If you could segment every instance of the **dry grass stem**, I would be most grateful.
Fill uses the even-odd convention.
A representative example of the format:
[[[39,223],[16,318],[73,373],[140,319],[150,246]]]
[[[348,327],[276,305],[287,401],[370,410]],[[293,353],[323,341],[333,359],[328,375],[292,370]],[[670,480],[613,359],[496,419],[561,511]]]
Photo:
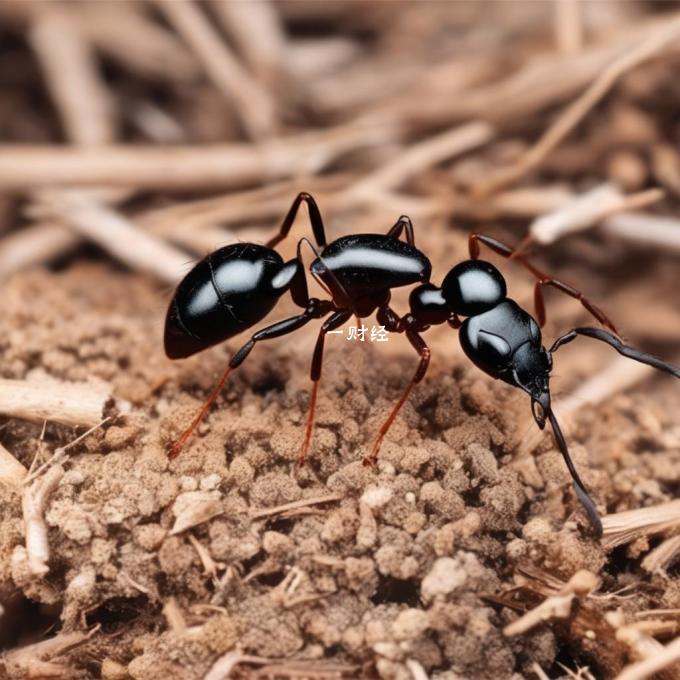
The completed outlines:
[[[42,672],[47,666],[41,666],[39,662],[44,662],[65,652],[83,643],[92,635],[92,631],[86,633],[78,632],[60,633],[55,636],[42,641],[21,647],[5,653],[2,660],[12,672],[27,673],[24,677],[40,678],[45,677],[64,677],[64,675],[53,676]],[[60,665],[54,664],[54,668],[61,669],[68,672],[67,668]],[[38,670],[42,673],[35,674],[32,670]]]
[[[200,8],[201,4],[195,4],[189,0],[175,0],[171,2],[156,2],[158,7],[189,45],[216,86],[234,106],[241,124],[251,138],[258,140],[271,135],[276,123],[274,105],[267,91],[260,86],[243,68],[231,50],[221,38]]]
[[[568,106],[555,122],[533,146],[512,165],[500,171],[489,179],[479,183],[475,189],[478,194],[492,193],[502,187],[514,182],[539,165],[546,156],[562,141],[609,91],[621,76],[643,62],[658,54],[669,45],[677,47],[674,43],[680,34],[680,19],[676,16],[673,20],[669,20],[664,26],[639,44],[631,51],[627,51],[607,67],[581,96]]]
[[[616,676],[615,680],[644,680],[665,669],[669,669],[674,664],[680,661],[680,636],[656,652],[655,655],[626,667],[623,671]]]
[[[192,533],[188,533],[187,538],[196,551],[203,566],[205,573],[209,576],[214,579],[216,578],[218,569],[224,569],[225,565],[214,561],[207,548],[204,547]]]
[[[233,39],[242,55],[253,71],[264,84],[276,85],[275,79],[280,76],[289,77],[289,46],[276,5],[269,0],[256,0],[246,3],[232,2],[228,0],[214,0],[210,3],[218,19]]]
[[[347,190],[349,197],[364,196],[370,199],[373,194],[397,188],[407,180],[418,174],[444,161],[486,144],[493,138],[495,131],[488,123],[476,121],[452,129],[436,136],[410,146],[395,158],[391,159],[367,176],[361,179]]]
[[[59,464],[51,466],[43,476],[24,489],[22,497],[22,507],[25,529],[25,539],[27,564],[31,573],[41,577],[48,573],[49,569],[48,562],[50,554],[48,538],[48,531],[44,516],[45,511],[49,497],[56,488],[65,473],[64,468]]]
[[[150,17],[141,5],[133,2],[117,3],[107,3],[101,2],[69,7],[82,32],[97,48],[133,73],[146,77],[177,82],[181,85],[194,80],[201,70],[199,64],[177,36]],[[135,40],[130,40],[129,36],[135,36]]]
[[[30,32],[31,43],[43,70],[51,96],[59,111],[68,138],[79,144],[92,145],[111,143],[116,137],[116,123],[108,89],[100,79],[94,54],[89,43],[83,38],[77,22],[55,5],[46,5],[46,11],[40,12]]]
[[[165,617],[169,627],[175,634],[183,634],[187,629],[187,624],[177,601],[173,596],[166,601],[163,607],[163,614]]]
[[[6,485],[14,488],[20,486],[27,473],[25,466],[16,459],[5,447],[0,444],[0,482]]]
[[[85,426],[90,427],[102,421],[105,408],[111,397],[108,387],[102,384],[80,383],[67,383],[50,380],[33,381],[0,379],[0,413],[6,416],[38,422],[50,421],[72,426]]]
[[[3,238],[2,248],[0,252],[0,281],[8,278],[15,273],[36,265],[51,261],[65,252],[77,246],[81,240],[79,236],[63,226],[56,224],[36,224],[17,231]]]
[[[176,535],[201,524],[217,516],[221,515],[224,511],[223,507],[218,498],[218,494],[213,494],[209,492],[187,492],[178,496],[173,505],[173,513],[176,519],[169,535]]]
[[[340,494],[330,494],[325,496],[303,499],[271,508],[261,509],[254,509],[251,513],[251,519],[258,519],[271,516],[293,510],[304,508],[309,506],[342,500],[344,496]]]
[[[537,663],[533,661],[532,666],[532,670],[539,679],[540,680],[550,680],[549,677]]]
[[[50,458],[37,468],[33,469],[35,458],[27,475],[23,481],[23,485],[28,484],[41,475],[45,470],[61,460],[70,449],[80,443],[95,431],[111,420],[111,417],[106,417],[98,423],[90,428],[86,431],[64,446],[56,449],[54,453]],[[43,427],[43,432],[41,435],[40,445],[42,445],[46,422],[44,420]]]
[[[680,556],[680,534],[669,538],[664,541],[647,555],[642,561],[641,566],[650,573],[654,573],[665,570],[673,564]]]
[[[413,659],[408,659],[404,662],[406,666],[410,672],[413,680],[428,680],[428,676],[422,665],[417,661]]]
[[[680,155],[673,145],[665,143],[660,143],[655,146],[652,151],[652,166],[655,177],[659,182],[676,196],[680,196]]]
[[[176,284],[187,271],[187,262],[191,259],[187,253],[172,246],[139,229],[119,213],[81,192],[73,190],[65,192],[55,192],[42,194],[40,200],[62,221],[133,269],[147,273],[166,283]]]
[[[645,246],[654,246],[661,249],[668,249],[680,252],[680,220],[670,217],[664,217],[639,213],[626,213],[612,216],[605,220],[602,228],[607,234]]]
[[[602,518],[603,530],[603,543],[610,549],[630,542],[640,537],[675,529],[680,525],[680,500],[675,500],[670,502],[646,508],[641,508],[607,515]]]
[[[533,221],[529,229],[529,234],[533,241],[544,245],[552,243],[567,234],[588,229],[613,213],[658,202],[664,195],[663,191],[656,189],[652,189],[626,196],[613,184],[605,183],[577,197],[570,203],[549,214],[543,215]]]
[[[503,630],[503,634],[508,637],[524,633],[543,622],[548,620],[566,618],[570,615],[573,600],[577,597],[587,596],[593,590],[598,587],[600,582],[599,578],[590,572],[584,571],[579,571],[569,580],[557,594],[550,596],[539,605],[508,625]]]
[[[218,144],[209,146],[113,146],[97,149],[51,146],[11,145],[0,146],[0,190],[20,190],[49,187],[96,186],[134,187],[139,190],[150,189],[183,190],[217,188],[239,188],[287,177],[312,175],[321,171],[342,154],[382,145],[396,138],[396,127],[381,123],[351,125],[317,133],[266,142],[255,147],[242,144]]]
[[[583,47],[583,10],[584,8],[579,0],[555,0],[555,26],[556,42],[559,50],[565,54],[571,54],[576,53]]]

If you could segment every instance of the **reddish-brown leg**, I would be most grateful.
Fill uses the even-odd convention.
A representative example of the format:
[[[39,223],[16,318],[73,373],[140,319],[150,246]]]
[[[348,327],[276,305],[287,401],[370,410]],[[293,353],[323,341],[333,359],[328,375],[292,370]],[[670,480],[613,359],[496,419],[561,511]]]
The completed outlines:
[[[422,380],[428,368],[431,353],[429,348],[421,336],[413,330],[406,330],[405,333],[411,344],[418,353],[420,357],[420,363],[413,377],[380,429],[377,437],[373,444],[370,454],[364,458],[363,465],[371,465],[375,464],[383,439],[391,426],[414,386]]]
[[[300,314],[277,322],[257,332],[232,356],[227,369],[217,385],[213,390],[190,425],[168,451],[169,458],[173,458],[178,455],[193,433],[198,425],[208,413],[211,405],[215,400],[224,386],[231,371],[241,365],[257,342],[274,338],[293,332],[312,320],[320,318],[329,312],[334,307],[330,301],[316,300],[310,300],[308,308]]]
[[[217,384],[189,426],[172,446],[168,452],[168,456],[171,460],[179,454],[190,438],[197,427],[207,414],[212,404],[218,396],[226,383],[230,373],[233,370],[230,364]]]
[[[325,320],[319,332],[313,356],[310,374],[312,382],[312,389],[311,391],[304,437],[303,442],[298,459],[298,465],[304,465],[307,461],[309,449],[311,445],[314,428],[316,403],[317,399],[318,386],[321,375],[324,345],[326,334],[342,325],[352,316],[352,310],[341,310],[335,312]]]
[[[285,238],[291,230],[301,204],[305,202],[308,208],[310,220],[314,236],[318,246],[326,246],[326,241],[325,230],[319,209],[313,197],[306,192],[302,192],[297,195],[292,204],[282,223],[278,234],[267,242],[267,247],[273,248]]]
[[[546,319],[546,312],[543,294],[543,286],[551,286],[578,300],[583,306],[596,320],[609,328],[618,335],[617,329],[604,312],[595,305],[578,290],[544,272],[531,263],[524,254],[515,250],[506,244],[491,237],[473,232],[469,237],[469,250],[471,259],[478,259],[480,252],[480,242],[485,245],[494,252],[508,259],[513,259],[519,262],[536,277],[537,281],[534,291],[534,297],[537,320],[540,326],[544,326]]]

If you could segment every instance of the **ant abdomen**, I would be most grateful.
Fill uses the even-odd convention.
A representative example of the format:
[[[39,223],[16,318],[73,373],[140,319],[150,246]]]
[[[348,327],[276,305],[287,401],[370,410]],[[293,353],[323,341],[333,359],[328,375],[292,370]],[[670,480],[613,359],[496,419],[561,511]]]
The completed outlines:
[[[218,249],[196,264],[180,283],[171,302],[166,319],[164,340],[166,353],[172,359],[187,357],[244,331],[263,319],[272,310],[279,298],[288,288],[296,270],[295,263],[285,264],[277,252],[263,245],[244,243],[236,243]]]

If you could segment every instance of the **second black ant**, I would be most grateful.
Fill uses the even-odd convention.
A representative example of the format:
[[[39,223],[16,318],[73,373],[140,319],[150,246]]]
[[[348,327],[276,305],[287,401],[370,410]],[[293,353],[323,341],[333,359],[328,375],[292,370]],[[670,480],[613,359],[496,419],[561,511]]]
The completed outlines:
[[[418,368],[379,431],[365,462],[374,463],[385,435],[414,386],[422,380],[430,362],[430,350],[421,334],[433,325],[447,324],[458,331],[462,348],[471,361],[487,374],[522,390],[530,396],[533,417],[541,430],[549,421],[557,444],[572,477],[576,493],[598,535],[603,530],[596,506],[572,462],[564,436],[552,409],[549,382],[554,351],[581,335],[604,342],[624,356],[680,377],[680,369],[623,343],[610,319],[579,291],[538,269],[522,254],[496,239],[476,233],[469,236],[470,259],[454,265],[439,287],[431,282],[431,262],[415,245],[414,229],[409,218],[403,215],[385,234],[359,234],[342,237],[328,243],[319,209],[311,195],[301,192],[294,200],[276,236],[265,245],[238,243],[220,248],[199,262],[178,285],[167,314],[164,341],[166,354],[172,359],[185,358],[238,334],[263,320],[287,290],[302,312],[257,331],[231,358],[227,369],[189,427],[169,451],[170,458],[179,453],[220,392],[232,370],[240,366],[257,343],[291,333],[315,319],[323,319],[311,362],[312,391],[299,461],[304,464],[312,441],[316,401],[326,335],[353,317],[364,318],[376,313],[378,322],[391,332],[404,333],[419,357]],[[604,327],[576,327],[557,339],[548,350],[542,344],[541,330],[546,318],[542,290],[549,285],[577,299]],[[318,253],[309,270],[331,298],[321,300],[310,296],[300,247],[307,239],[298,241],[297,256],[286,263],[273,248],[288,235],[301,204],[306,202]],[[538,322],[507,295],[506,280],[494,265],[478,258],[482,244],[500,256],[520,262],[536,277],[535,305]],[[409,297],[409,311],[401,317],[390,306],[391,289],[416,284]]]

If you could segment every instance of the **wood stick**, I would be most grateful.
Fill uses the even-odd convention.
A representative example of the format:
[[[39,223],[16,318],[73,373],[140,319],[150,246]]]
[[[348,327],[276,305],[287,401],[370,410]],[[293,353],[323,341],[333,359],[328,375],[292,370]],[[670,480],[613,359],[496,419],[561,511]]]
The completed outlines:
[[[40,12],[29,34],[31,45],[38,58],[47,86],[60,114],[68,138],[80,144],[103,144],[112,142],[117,134],[112,102],[108,90],[101,80],[91,46],[83,37],[76,22],[56,5],[46,5],[44,11]]]
[[[0,482],[12,487],[16,487],[20,486],[27,473],[25,466],[16,459],[5,447],[0,444]]]
[[[212,6],[218,19],[233,39],[244,58],[258,77],[265,83],[273,83],[275,76],[285,76],[288,72],[288,41],[276,5],[269,0],[251,0],[247,3],[235,2],[228,0],[213,0]]]
[[[329,494],[329,495],[304,499],[285,504],[271,508],[261,509],[254,509],[251,513],[251,519],[258,519],[270,516],[291,510],[309,506],[342,500],[344,496],[340,494]]]
[[[678,637],[653,656],[625,667],[622,672],[617,675],[615,680],[643,680],[652,676],[656,673],[669,667],[680,660],[680,637]]]
[[[25,672],[30,663],[37,659],[48,659],[62,654],[67,650],[83,643],[91,636],[92,632],[88,633],[78,631],[67,633],[61,632],[54,636],[38,642],[6,651],[3,660],[7,662],[10,669]]]
[[[379,124],[360,124],[330,129],[324,132],[275,140],[256,146],[241,144],[207,146],[109,146],[96,149],[80,149],[56,146],[0,145],[0,191],[73,186],[114,186],[141,189],[184,190],[214,188],[241,188],[278,179],[317,174],[343,153],[384,145],[397,137],[397,128],[383,122]]]
[[[525,118],[575,96],[590,84],[609,64],[634,50],[636,45],[668,26],[668,15],[661,18],[642,20],[636,25],[626,25],[624,29],[605,33],[605,38],[574,54],[557,54],[550,52],[526,61],[520,68],[501,78],[495,77],[488,84],[488,65],[484,84],[470,88],[466,80],[461,88],[444,87],[441,82],[414,97],[412,90],[386,102],[383,96],[375,110],[397,116],[402,125],[417,129],[449,125],[453,122],[474,119],[485,120],[499,126]],[[459,66],[469,71],[470,55],[466,55]],[[375,74],[370,72],[371,86],[375,90]],[[335,81],[332,85],[336,91],[339,87]]]
[[[3,238],[0,253],[0,281],[31,266],[50,261],[77,246],[82,241],[79,237],[68,229],[58,224],[50,223],[43,223],[25,227]]]
[[[64,468],[60,465],[55,465],[48,469],[44,476],[23,490],[22,506],[25,528],[25,536],[27,563],[32,574],[43,577],[49,570],[48,564],[49,554],[48,532],[44,514],[49,496],[55,490],[65,473]]]
[[[151,18],[141,7],[141,3],[125,2],[101,2],[72,5],[61,3],[59,9],[77,23],[84,36],[95,46],[130,71],[149,78],[184,82],[195,79],[201,69],[193,56],[173,33]],[[55,3],[25,2],[21,0],[0,2],[0,16],[4,24],[22,31],[51,5]],[[136,36],[133,42],[128,37],[132,35]]]
[[[123,2],[89,3],[67,7],[85,35],[96,47],[130,71],[148,78],[184,83],[195,80],[200,73],[200,66],[192,53],[187,50],[180,39],[141,9],[141,3]],[[130,36],[135,36],[135,40],[130,40]]]
[[[131,222],[112,209],[93,200],[85,194],[73,190],[41,194],[41,199],[54,213],[59,219],[82,235],[99,245],[115,257],[132,268],[150,274],[167,283],[176,284],[187,271],[187,264],[192,259],[187,253],[176,248],[135,227]]]
[[[543,135],[517,162],[478,184],[474,191],[479,195],[484,195],[492,192],[515,181],[534,168],[559,144],[609,91],[621,76],[636,66],[656,55],[669,45],[674,43],[680,34],[680,19],[676,16],[675,20],[670,20],[664,27],[639,44],[631,51],[626,52],[607,67],[581,96],[565,109],[555,122]]]
[[[170,597],[166,602],[162,610],[170,629],[177,634],[183,634],[187,629],[187,625],[183,614],[175,597]]]
[[[559,592],[546,598],[543,602],[503,628],[503,634],[508,637],[524,633],[543,622],[555,618],[567,618],[570,614],[573,601],[576,597],[585,597],[599,586],[601,580],[594,574],[586,570],[580,570],[575,573]]]
[[[563,54],[572,54],[577,52],[582,48],[583,42],[583,9],[580,0],[555,0],[555,31],[557,47]]]
[[[33,462],[27,476],[23,480],[24,485],[28,484],[41,475],[50,467],[61,461],[72,447],[78,444],[89,436],[93,432],[98,429],[111,420],[110,416],[103,419],[100,423],[96,424],[67,444],[56,449],[51,457],[37,468],[33,469],[36,458]],[[43,431],[41,435],[40,444],[42,444],[43,440],[46,422],[43,423]]]
[[[111,397],[107,386],[85,383],[67,383],[50,380],[33,381],[0,379],[0,413],[6,416],[38,422],[51,421],[71,426],[93,426],[102,421],[105,407]]]
[[[603,531],[603,544],[610,549],[623,544],[628,543],[640,537],[675,529],[680,525],[680,499],[654,506],[615,513],[602,517]]]
[[[668,216],[661,216],[632,212],[627,212],[609,217],[603,224],[603,230],[609,235],[643,245],[654,246],[664,250],[670,249],[676,251],[680,251],[680,219]]]
[[[664,191],[657,189],[652,189],[626,196],[614,185],[610,183],[603,183],[595,188],[578,196],[568,204],[551,213],[541,216],[533,221],[529,229],[529,234],[532,240],[543,245],[552,243],[567,234],[585,230],[593,226],[608,216],[621,211],[657,202],[664,196]]]
[[[408,179],[417,174],[424,171],[441,162],[486,144],[494,137],[495,131],[489,124],[478,121],[457,127],[408,147],[395,158],[391,159],[349,188],[346,193],[353,196],[362,195],[370,198],[375,193],[397,188]]]
[[[258,140],[271,135],[276,123],[273,103],[268,93],[246,72],[230,49],[196,5],[188,0],[175,0],[168,2],[157,0],[156,5],[189,45],[215,85],[234,107],[244,129],[252,139]]]
[[[646,555],[641,564],[641,565],[648,573],[654,573],[658,571],[667,569],[677,558],[680,554],[680,535],[675,535],[667,539]]]

